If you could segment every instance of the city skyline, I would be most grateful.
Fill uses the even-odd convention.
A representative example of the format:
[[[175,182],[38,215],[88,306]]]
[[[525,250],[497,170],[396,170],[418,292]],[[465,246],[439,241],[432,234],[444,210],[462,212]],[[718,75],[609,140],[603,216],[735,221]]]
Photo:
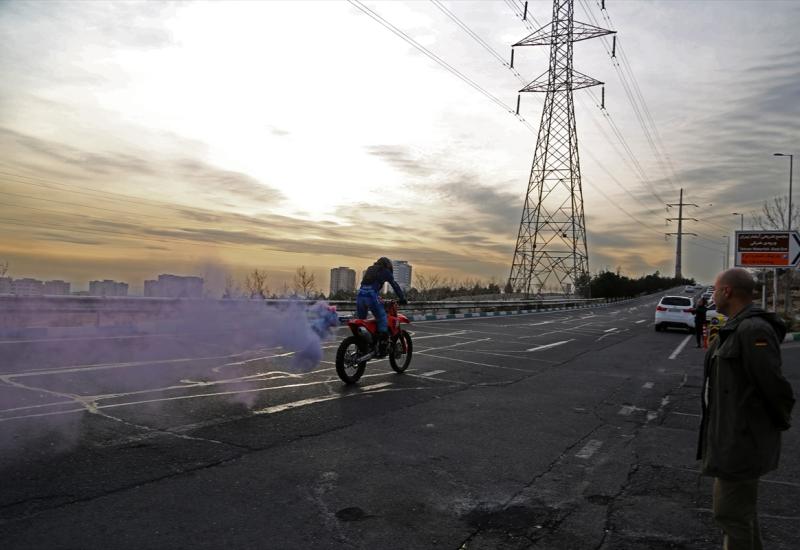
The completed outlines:
[[[47,3],[11,1],[0,6],[1,68],[5,77],[0,84],[0,263],[9,262],[10,276],[68,280],[114,279],[139,287],[157,270],[196,275],[220,288],[229,274],[240,280],[253,269],[267,269],[271,289],[289,285],[296,269],[304,265],[323,285],[331,266],[367,266],[380,256],[407,258],[416,272],[503,282],[508,277],[536,133],[348,3]],[[725,258],[723,235],[739,227],[733,212],[745,212],[747,226],[763,200],[786,195],[787,167],[773,152],[792,153],[798,129],[800,67],[793,32],[800,20],[800,6],[791,2],[738,2],[734,11],[707,2],[609,2],[607,7],[668,157],[655,157],[602,44],[579,43],[575,51],[575,68],[606,82],[604,114],[589,93],[575,92],[591,271],[621,268],[627,275],[674,272],[675,241],[662,236],[676,228],[665,224],[665,203],[677,201],[679,188],[698,208],[686,213],[701,220],[683,227],[700,235],[684,239],[683,274],[709,283]],[[513,105],[521,82],[431,3],[366,3],[370,8],[507,104]],[[444,4],[504,56],[529,31],[504,3],[461,2]],[[547,69],[547,48],[517,48],[515,66],[528,82]],[[519,113],[536,129],[541,113],[541,97],[524,93]],[[642,168],[621,154],[607,122],[611,116]],[[542,24],[549,20],[551,2],[530,2],[530,14]],[[575,19],[587,21],[586,7],[602,20],[597,5],[578,2]],[[300,36],[330,34],[325,46],[296,40]]]

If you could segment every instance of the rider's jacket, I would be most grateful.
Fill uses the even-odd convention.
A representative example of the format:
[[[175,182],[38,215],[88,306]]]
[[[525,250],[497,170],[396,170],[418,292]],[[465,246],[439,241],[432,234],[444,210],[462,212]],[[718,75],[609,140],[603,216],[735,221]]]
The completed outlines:
[[[372,264],[364,273],[361,283],[360,290],[371,290],[378,293],[385,283],[389,283],[400,301],[405,299],[402,289],[395,280],[391,271],[376,264]]]

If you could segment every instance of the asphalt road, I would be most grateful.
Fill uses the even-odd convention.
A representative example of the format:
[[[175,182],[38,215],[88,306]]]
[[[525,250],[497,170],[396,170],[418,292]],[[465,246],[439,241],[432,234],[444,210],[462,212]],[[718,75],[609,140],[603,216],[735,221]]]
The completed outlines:
[[[298,372],[285,349],[259,347],[259,332],[86,339],[0,342],[0,548],[297,548],[602,549],[720,548],[721,538],[710,517],[710,480],[699,476],[695,456],[703,355],[686,332],[652,330],[656,296],[603,308],[500,317],[412,323],[415,355],[407,373],[396,375],[385,361],[370,362],[358,387],[346,388],[337,378],[331,361],[344,330],[327,343],[322,363],[311,372]],[[765,548],[799,549],[800,438],[796,428],[785,434],[781,468],[764,478],[760,499]],[[800,344],[783,344],[784,370],[797,392],[800,387]]]

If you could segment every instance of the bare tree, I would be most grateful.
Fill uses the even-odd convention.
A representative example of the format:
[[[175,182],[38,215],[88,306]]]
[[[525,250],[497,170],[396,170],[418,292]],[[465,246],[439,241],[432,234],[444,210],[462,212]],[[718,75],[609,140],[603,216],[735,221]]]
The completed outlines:
[[[781,197],[774,197],[771,202],[765,200],[762,206],[761,213],[757,214],[753,217],[754,224],[763,230],[785,230],[787,227],[788,199]],[[792,228],[797,229],[800,225],[800,211],[796,204],[792,203]]]
[[[264,299],[268,296],[269,292],[267,284],[267,275],[266,271],[259,271],[258,269],[254,269],[252,273],[248,274],[245,279],[245,286],[251,298],[259,298]]]
[[[419,292],[422,300],[427,300],[431,299],[431,294],[434,289],[439,286],[441,282],[441,278],[439,274],[427,275],[421,272],[418,272],[414,274],[415,280],[415,286]]]
[[[304,266],[300,266],[296,271],[293,282],[295,292],[305,298],[308,298],[315,294],[315,278],[314,274],[308,272]]]
[[[754,224],[764,230],[784,230],[787,228],[788,212],[788,199],[781,197],[774,197],[771,202],[765,200],[763,204],[761,213],[753,216]],[[793,310],[793,305],[792,288],[797,286],[796,276],[794,269],[786,269],[781,275],[779,270],[775,270],[775,275],[782,279],[785,288],[784,305],[784,314],[788,318]],[[797,205],[793,203],[791,215],[791,227],[796,230],[800,227],[800,213],[798,210]]]

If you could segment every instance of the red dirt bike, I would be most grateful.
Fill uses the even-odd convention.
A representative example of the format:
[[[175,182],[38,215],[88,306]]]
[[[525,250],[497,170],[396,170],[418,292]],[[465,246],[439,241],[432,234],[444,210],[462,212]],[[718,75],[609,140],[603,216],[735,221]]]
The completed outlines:
[[[336,371],[341,380],[347,384],[355,384],[364,373],[367,362],[372,359],[381,357],[378,350],[379,342],[377,336],[377,323],[375,319],[353,319],[348,322],[348,326],[353,334],[345,338],[341,343],[336,354]],[[402,328],[401,324],[411,322],[406,316],[398,313],[396,300],[384,301],[387,318],[389,333],[389,340],[387,348],[387,356],[392,369],[399,373],[404,372],[408,367],[412,358],[412,340],[410,334]]]

